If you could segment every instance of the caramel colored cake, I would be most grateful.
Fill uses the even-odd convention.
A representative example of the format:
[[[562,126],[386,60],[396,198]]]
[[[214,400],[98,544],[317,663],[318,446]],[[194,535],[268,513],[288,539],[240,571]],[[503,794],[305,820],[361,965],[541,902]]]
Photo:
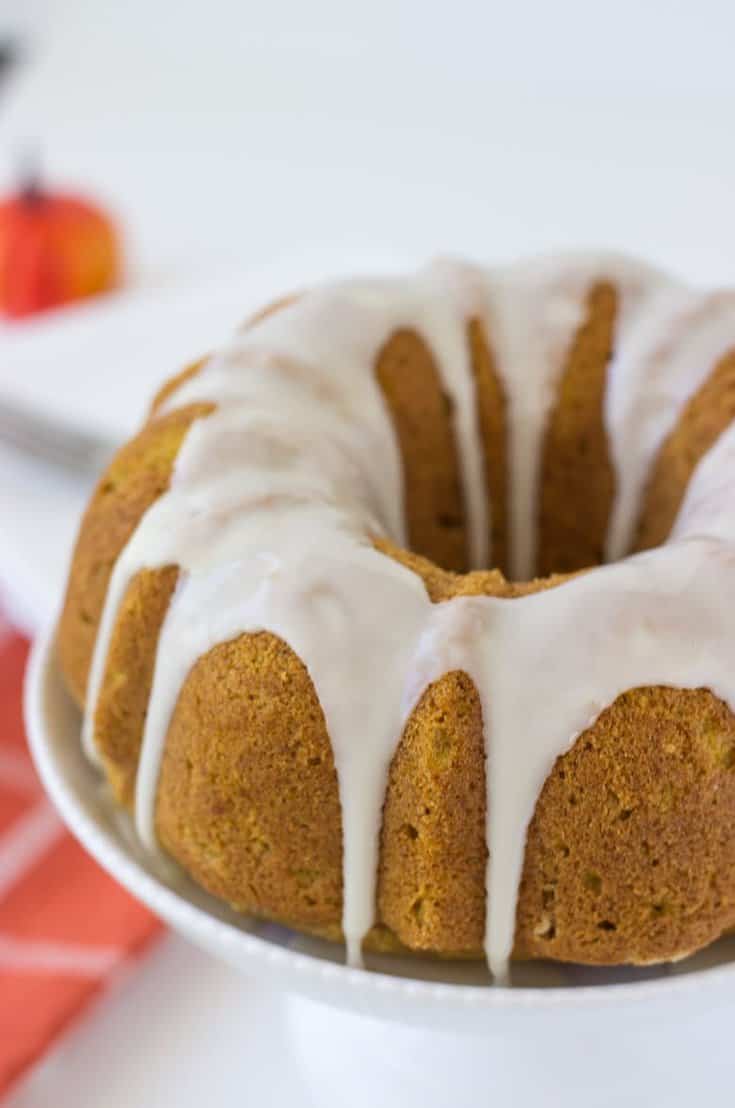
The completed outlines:
[[[250,321],[223,351],[199,362],[163,387],[140,434],[119,451],[100,481],[81,525],[57,641],[68,688],[85,712],[84,742],[150,849],[162,848],[208,891],[240,910],[346,943],[353,963],[364,947],[486,958],[498,976],[511,956],[606,964],[678,960],[735,925],[735,359],[735,294],[695,292],[637,262],[606,255],[562,257],[496,270],[453,261],[436,263],[412,278],[339,282],[280,302]]]

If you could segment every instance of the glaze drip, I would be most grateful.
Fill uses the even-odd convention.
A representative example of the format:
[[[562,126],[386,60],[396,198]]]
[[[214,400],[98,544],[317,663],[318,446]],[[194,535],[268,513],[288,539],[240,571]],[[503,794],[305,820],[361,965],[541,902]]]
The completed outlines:
[[[334,752],[343,823],[343,926],[350,963],[359,963],[361,940],[373,923],[381,814],[389,766],[407,719],[428,685],[453,669],[467,672],[481,696],[487,758],[487,875],[486,952],[493,975],[502,980],[511,954],[526,832],[540,791],[555,761],[619,694],[637,685],[706,686],[734,707],[735,678],[727,661],[735,636],[735,522],[728,508],[735,496],[735,431],[724,432],[696,468],[671,538],[662,548],[577,576],[559,587],[511,600],[476,595],[432,604],[419,577],[373,548],[380,534],[405,544],[402,463],[390,417],[374,375],[375,355],[395,330],[415,330],[431,349],[452,407],[472,563],[487,565],[488,505],[466,323],[479,318],[489,338],[508,402],[511,562],[517,580],[534,575],[541,444],[551,406],[590,288],[604,279],[615,285],[619,299],[614,357],[608,370],[605,417],[618,488],[606,542],[610,559],[628,551],[649,465],[685,404],[735,338],[735,302],[727,295],[702,296],[637,263],[605,255],[555,259],[492,271],[460,262],[436,263],[409,280],[351,281],[318,289],[254,324],[167,399],[168,409],[203,400],[217,409],[193,424],[179,452],[169,490],[150,507],[114,567],[90,673],[83,743],[94,757],[94,716],[116,614],[129,583],[140,570],[176,564],[180,579],[161,632],[137,778],[136,823],[144,844],[154,849],[156,789],[166,734],[183,683],[198,658],[223,641],[263,629],[281,637],[305,663],[319,699]]]

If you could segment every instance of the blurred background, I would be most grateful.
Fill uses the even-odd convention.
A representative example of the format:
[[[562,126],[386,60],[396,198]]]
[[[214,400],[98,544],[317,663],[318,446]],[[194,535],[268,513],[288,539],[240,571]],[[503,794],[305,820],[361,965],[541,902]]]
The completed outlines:
[[[735,15],[727,0],[586,3],[581,0],[481,2],[281,0],[260,4],[231,0],[126,0],[3,0],[1,22],[22,47],[27,62],[4,92],[0,124],[3,181],[13,182],[19,148],[38,145],[50,176],[81,184],[112,203],[128,229],[134,271],[149,275],[170,265],[201,266],[217,257],[255,266],[296,250],[342,251],[346,266],[377,254],[421,256],[441,249],[499,258],[569,245],[601,244],[635,251],[708,280],[727,280],[735,233],[729,216],[735,165],[731,135],[735,85],[732,50]]]
[[[29,165],[47,196],[82,195],[116,236],[123,260],[113,291],[50,308],[27,282],[20,291],[28,312],[0,316],[0,641],[11,622],[30,634],[51,618],[63,583],[67,553],[92,476],[89,465],[50,463],[47,453],[11,444],[20,417],[74,435],[103,455],[134,428],[159,380],[207,349],[243,316],[277,293],[334,273],[401,269],[445,252],[493,262],[548,250],[597,246],[636,253],[701,284],[735,284],[735,145],[733,141],[735,8],[729,0],[623,0],[603,5],[584,0],[370,0],[269,0],[0,0],[0,201],[8,202],[27,181]],[[274,1104],[291,1102],[299,1087],[273,997],[239,982],[179,940],[166,939],[146,967],[64,1036],[87,999],[67,1000],[15,1059],[13,1107],[98,1105],[101,1086],[108,1105],[201,1104],[205,1095],[233,1104],[247,1064],[250,1096]],[[628,1103],[678,1103],[723,1088],[727,1021],[696,1024],[697,1054],[664,1031],[647,1030],[634,1066],[658,1057],[658,1071],[614,1092]],[[7,308],[10,276],[21,271],[5,255],[18,214],[0,221],[0,308]],[[68,266],[87,249],[71,219],[60,250]],[[3,948],[0,942],[0,1046],[18,1016],[3,1010]],[[500,1103],[523,1103],[522,1060]],[[130,1034],[142,1009],[148,1014],[145,1042]],[[219,1018],[211,1027],[195,1017],[209,1007]],[[19,665],[11,691],[18,721]],[[680,1060],[674,1081],[666,1058]],[[0,656],[0,678],[11,671]]]

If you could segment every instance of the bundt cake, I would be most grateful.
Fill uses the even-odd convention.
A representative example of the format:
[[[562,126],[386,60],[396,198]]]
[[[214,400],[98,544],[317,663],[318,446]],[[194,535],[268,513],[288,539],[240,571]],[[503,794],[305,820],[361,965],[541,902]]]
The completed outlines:
[[[285,299],[247,323],[223,351],[200,361],[163,387],[141,432],[119,452],[100,481],[81,524],[58,635],[59,660],[71,692],[85,711],[83,740],[149,849],[161,848],[207,890],[240,910],[345,943],[353,964],[366,947],[486,958],[500,976],[511,956],[609,964],[678,960],[735,926],[735,322],[735,293],[698,293],[636,261],[596,255],[552,258],[498,270],[443,260],[406,279],[343,281]]]

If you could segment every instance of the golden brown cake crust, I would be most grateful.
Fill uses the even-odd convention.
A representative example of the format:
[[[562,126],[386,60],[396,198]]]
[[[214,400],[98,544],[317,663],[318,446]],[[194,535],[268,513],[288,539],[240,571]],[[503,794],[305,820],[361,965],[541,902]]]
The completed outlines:
[[[167,380],[156,393],[150,407],[149,419],[154,420],[159,416],[162,408],[180,387],[196,376],[207,363],[209,356],[204,356],[189,365]]]
[[[393,334],[377,356],[376,375],[392,417],[403,461],[404,506],[410,545],[417,553],[430,557],[442,567],[459,571],[467,568],[467,538],[465,513],[460,485],[460,470],[452,426],[450,398],[443,392],[439,373],[428,346],[415,332],[402,330]]]
[[[636,550],[648,549],[664,542],[668,536],[682,502],[691,477],[697,464],[735,417],[735,351],[731,351],[719,361],[711,374],[701,387],[688,401],[677,424],[665,441],[654,464],[644,495],[635,546]]]
[[[109,781],[117,798],[126,806],[132,807],[137,767],[148,703],[152,686],[156,649],[161,628],[179,576],[179,570],[175,565],[155,570],[144,570],[134,577],[126,591],[111,639],[100,693],[95,714],[95,744],[102,756]]]
[[[497,370],[494,357],[482,324],[477,318],[468,323],[468,339],[475,383],[478,417],[485,464],[485,475],[489,504],[488,549],[492,551],[492,563],[504,573],[509,571],[508,542],[508,512],[507,493],[509,480],[507,446],[506,400]]]
[[[556,764],[541,793],[529,832],[517,916],[516,955],[609,964],[627,961],[642,963],[679,957],[707,944],[735,923],[735,836],[731,833],[735,816],[735,720],[728,707],[709,691],[659,688],[634,689],[622,695]]]
[[[485,834],[484,745],[479,697],[470,679],[463,672],[448,673],[427,689],[408,722],[391,767],[383,815],[378,888],[378,917],[406,946],[418,951],[478,954],[482,944],[485,912],[485,876],[487,853]]]
[[[599,564],[604,560],[604,541],[615,489],[613,468],[610,460],[604,421],[604,398],[608,364],[612,353],[613,332],[617,308],[617,296],[613,287],[605,282],[592,287],[588,297],[586,319],[575,336],[550,417],[543,450],[540,490],[538,565],[541,576],[554,572],[568,572]]]
[[[711,691],[655,688],[629,691],[617,699],[557,762],[541,793],[528,837],[518,910],[515,955],[600,963],[668,959],[695,950],[735,923],[735,719]],[[283,641],[263,631],[220,644],[196,663],[182,689],[168,734],[158,791],[155,825],[163,845],[204,887],[239,908],[333,938],[339,937],[342,889],[341,817],[335,768],[321,708],[303,663]],[[427,689],[409,720],[392,761],[383,817],[376,914],[368,945],[450,955],[481,955],[485,912],[485,755],[479,697],[467,674],[453,671]],[[417,336],[403,331],[384,347],[382,383],[394,415],[409,488],[409,516],[430,560],[377,539],[376,547],[422,577],[432,602],[476,594],[512,599],[566,582],[564,574],[526,583],[509,583],[497,569],[458,576],[435,563],[464,564],[465,528],[436,528],[436,505],[457,504],[458,472],[449,416],[428,350]],[[176,454],[192,421],[211,412],[211,405],[195,405],[160,416],[160,405],[174,390],[169,383],[142,432],[118,454],[99,484],[82,524],[59,632],[59,653],[67,681],[79,704],[83,703],[91,655],[111,568],[144,511],[167,488]],[[158,634],[177,575],[176,566],[139,574],[129,586],[114,634],[94,728],[110,779],[121,801],[130,803]],[[589,320],[576,339],[566,380],[589,418],[599,408],[599,371],[608,355],[614,304],[605,285],[591,296]],[[488,339],[470,325],[468,335],[480,398],[487,393],[493,369]],[[504,451],[504,416],[479,404],[488,467]],[[557,426],[554,435],[569,463],[582,442],[574,428]],[[701,413],[688,427],[701,444],[713,441],[712,425]],[[441,457],[444,473],[441,496],[429,496],[433,457]],[[606,450],[592,450],[600,490],[608,487]],[[559,552],[568,549],[564,520],[547,542]],[[410,410],[421,391],[423,428],[415,428]],[[600,522],[583,542],[599,548]],[[547,513],[559,473],[547,479]]]
[[[297,302],[303,294],[303,291],[296,291],[278,298],[257,311],[248,317],[242,326],[242,330],[246,330],[257,323],[282,310]]]
[[[322,711],[305,667],[287,645],[265,631],[218,645],[196,664],[183,688],[169,731],[161,772],[156,821],[160,841],[206,888],[239,907],[305,925],[339,923],[342,885],[341,866],[341,820],[336,774]]]

